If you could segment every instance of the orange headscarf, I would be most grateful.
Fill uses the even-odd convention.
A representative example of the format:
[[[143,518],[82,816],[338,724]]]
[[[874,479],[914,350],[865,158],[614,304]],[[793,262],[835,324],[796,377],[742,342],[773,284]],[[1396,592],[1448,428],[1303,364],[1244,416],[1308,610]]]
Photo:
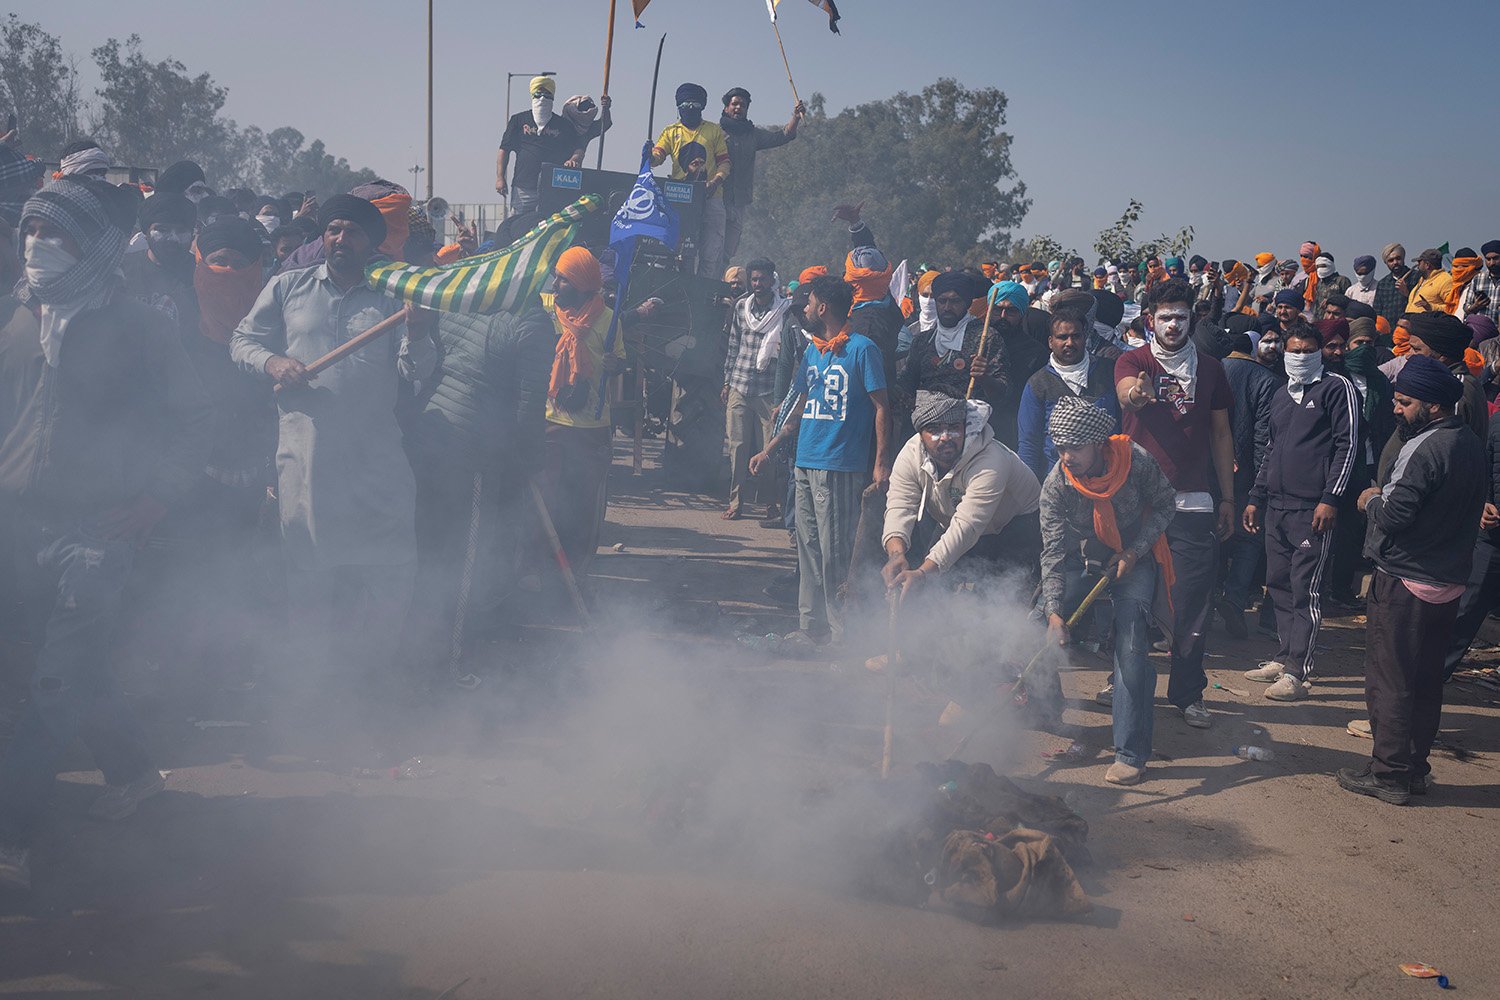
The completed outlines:
[[[1128,478],[1132,462],[1131,439],[1125,435],[1113,435],[1104,443],[1106,468],[1102,475],[1095,477],[1076,477],[1064,462],[1060,464],[1068,483],[1082,495],[1094,502],[1094,527],[1097,537],[1117,553],[1122,553],[1124,546],[1117,522],[1112,498]],[[1167,540],[1164,532],[1152,545],[1152,554],[1162,570],[1163,578],[1169,597],[1175,581],[1175,573]]]
[[[1452,287],[1447,303],[1446,312],[1456,313],[1462,293],[1466,287],[1478,273],[1483,264],[1483,260],[1476,256],[1453,257],[1451,269]]]
[[[1485,368],[1484,356],[1472,347],[1466,347],[1464,353],[1464,362],[1469,372],[1474,378],[1483,380]]]
[[[917,287],[919,295],[925,295],[931,293],[932,284],[936,277],[940,275],[940,271],[930,270],[922,274],[918,280]]]
[[[1407,355],[1411,350],[1409,342],[1410,335],[1408,327],[1398,325],[1392,336],[1392,353],[1398,357]]]
[[[380,212],[387,226],[387,236],[378,249],[382,252],[393,257],[404,253],[404,245],[409,235],[410,225],[410,211],[412,200],[410,195],[402,192],[394,192],[379,198],[372,199],[372,203]]]
[[[855,305],[865,302],[877,301],[889,294],[891,278],[894,270],[887,260],[885,268],[881,270],[856,266],[854,262],[856,251],[852,251],[847,255],[844,280],[853,285],[855,290],[853,301]]]
[[[1300,254],[1300,264],[1307,277],[1304,290],[1304,301],[1310,306],[1314,303],[1318,278],[1316,271],[1316,258],[1321,252],[1320,245],[1313,241],[1303,244],[1304,250],[1309,246],[1311,247],[1311,254],[1304,252]]]
[[[1257,267],[1264,267],[1276,260],[1275,255],[1269,252],[1262,252],[1256,254],[1254,258]]]
[[[561,255],[555,268],[556,273],[579,291],[591,297],[577,308],[569,309],[554,301],[554,307],[562,329],[557,344],[548,392],[549,398],[557,400],[560,392],[591,377],[588,356],[582,344],[605,307],[602,273],[598,260],[585,247],[571,247]]]
[[[210,340],[227,345],[235,329],[252,308],[263,286],[261,265],[258,260],[243,268],[207,264],[195,247],[196,266],[193,281],[200,311],[200,332]]]
[[[847,321],[834,337],[825,340],[809,332],[809,338],[816,349],[821,353],[826,354],[831,353],[838,354],[848,342],[850,337]]]
[[[829,268],[823,265],[815,265],[805,268],[799,275],[799,284],[806,284],[819,277],[827,276],[830,273]]]
[[[993,262],[985,262],[980,265],[981,271],[985,277],[990,279],[992,282],[996,280],[999,268],[997,264]]]

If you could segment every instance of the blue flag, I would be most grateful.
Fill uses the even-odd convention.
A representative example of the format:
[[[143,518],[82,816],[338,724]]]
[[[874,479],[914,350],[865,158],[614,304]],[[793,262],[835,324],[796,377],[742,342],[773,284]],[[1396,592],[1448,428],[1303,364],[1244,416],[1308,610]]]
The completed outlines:
[[[673,250],[677,250],[680,239],[680,219],[665,198],[653,174],[650,160],[651,142],[643,145],[641,166],[636,183],[611,222],[609,242],[616,255],[615,273],[617,278],[616,306],[606,340],[605,357],[613,352],[620,321],[620,311],[626,302],[630,272],[637,240],[642,237],[655,238]],[[605,397],[604,381],[602,376],[595,417],[601,415]]]

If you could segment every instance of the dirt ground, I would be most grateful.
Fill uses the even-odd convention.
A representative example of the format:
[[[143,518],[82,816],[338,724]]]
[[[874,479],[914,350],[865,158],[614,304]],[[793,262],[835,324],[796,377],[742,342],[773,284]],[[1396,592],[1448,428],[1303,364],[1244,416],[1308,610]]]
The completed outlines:
[[[135,666],[125,674],[169,776],[167,790],[122,824],[96,824],[83,815],[100,779],[82,756],[65,776],[35,861],[33,894],[0,897],[0,996],[424,998],[833,997],[1410,997],[1438,988],[1401,975],[1398,962],[1430,962],[1470,996],[1500,996],[1500,959],[1492,935],[1500,693],[1450,684],[1442,737],[1468,753],[1436,752],[1433,794],[1404,809],[1341,792],[1330,775],[1370,750],[1343,727],[1362,715],[1363,619],[1330,621],[1312,699],[1291,706],[1268,701],[1239,673],[1274,652],[1270,639],[1210,635],[1210,663],[1212,730],[1191,730],[1161,701],[1149,780],[1131,790],[1105,786],[1110,716],[1091,700],[1109,670],[1103,658],[1079,652],[1064,675],[1065,732],[984,732],[963,757],[991,763],[1030,790],[1059,795],[1088,821],[1094,864],[1078,872],[1096,908],[1085,920],[981,927],[944,913],[885,904],[864,897],[834,863],[840,831],[783,825],[777,811],[801,789],[843,790],[877,779],[885,681],[857,665],[782,661],[747,652],[735,634],[794,628],[793,615],[769,604],[760,589],[793,563],[785,532],[719,519],[716,499],[662,489],[654,466],[638,479],[617,463],[608,527],[590,582],[600,621],[592,637],[574,631],[565,601],[550,601],[547,625],[497,628],[484,640],[485,685],[405,714],[398,724],[420,762],[406,778],[360,764],[339,713],[176,683]],[[954,733],[935,724],[943,701],[899,685],[896,767],[944,756]],[[1240,761],[1231,748],[1248,742],[1275,749],[1274,762]],[[1073,736],[1087,749],[1081,757],[1053,757]]]

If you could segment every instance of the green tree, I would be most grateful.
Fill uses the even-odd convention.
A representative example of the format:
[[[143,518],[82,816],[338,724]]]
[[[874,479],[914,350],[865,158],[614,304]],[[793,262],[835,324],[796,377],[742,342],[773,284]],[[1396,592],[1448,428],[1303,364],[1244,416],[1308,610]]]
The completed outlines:
[[[1011,249],[1006,259],[1014,264],[1029,263],[1037,261],[1048,263],[1054,260],[1068,260],[1078,255],[1076,251],[1065,247],[1053,237],[1047,234],[1040,234],[1016,243]]]
[[[256,180],[261,190],[268,193],[280,193],[290,190],[311,191],[323,197],[375,180],[378,175],[368,168],[354,169],[345,158],[337,158],[328,153],[322,140],[315,140],[304,148],[305,138],[301,132],[291,127],[281,127],[262,137],[257,129],[246,130],[254,136],[252,143],[255,148]]]
[[[20,21],[12,12],[0,26],[0,124],[12,112],[18,116],[22,148],[41,159],[55,159],[64,145],[80,133],[79,120],[82,102],[75,64],[64,55],[60,38],[46,32],[37,24]]]
[[[914,95],[902,92],[886,100],[859,105],[829,117],[820,93],[809,99],[809,114],[795,142],[757,158],[756,207],[741,246],[741,257],[770,253],[786,272],[816,263],[841,261],[849,249],[846,230],[829,220],[836,204],[861,202],[882,247],[893,257],[958,265],[1002,257],[1031,204],[1010,160],[1012,136],[1004,131],[1007,97],[996,88],[969,90],[951,79],[941,79]]]
[[[1174,234],[1163,234],[1137,245],[1134,241],[1133,230],[1143,211],[1143,204],[1132,197],[1125,212],[1110,226],[1099,233],[1093,245],[1102,262],[1113,261],[1124,267],[1133,267],[1152,256],[1184,255],[1190,249],[1194,236],[1194,227],[1185,225]]]

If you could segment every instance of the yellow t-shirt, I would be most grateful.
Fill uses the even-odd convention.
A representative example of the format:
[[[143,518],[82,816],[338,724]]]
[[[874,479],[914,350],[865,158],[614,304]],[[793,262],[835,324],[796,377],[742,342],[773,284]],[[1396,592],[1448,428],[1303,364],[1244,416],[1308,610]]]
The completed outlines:
[[[1436,270],[1425,279],[1414,289],[1409,297],[1406,312],[1424,311],[1417,304],[1419,300],[1426,302],[1432,312],[1449,312],[1448,300],[1452,290],[1453,282],[1451,275],[1447,271]]]
[[[672,178],[681,180],[686,176],[686,165],[679,161],[678,154],[682,147],[692,142],[700,143],[706,151],[708,177],[722,172],[727,178],[731,167],[726,137],[718,124],[704,120],[697,129],[690,129],[679,121],[666,126],[655,144],[654,151],[671,156],[673,163]],[[722,186],[711,197],[722,197]]]
[[[545,415],[549,422],[576,428],[595,428],[612,426],[612,419],[606,389],[601,401],[601,387],[607,385],[602,375],[606,341],[613,313],[606,306],[594,322],[583,346],[591,373],[589,395],[586,404],[578,410],[565,410],[558,407],[553,399],[547,399]],[[564,329],[556,313],[554,297],[550,292],[541,295],[543,307],[553,319],[554,326],[560,337]],[[626,357],[623,329],[617,329],[612,355],[623,361]]]

